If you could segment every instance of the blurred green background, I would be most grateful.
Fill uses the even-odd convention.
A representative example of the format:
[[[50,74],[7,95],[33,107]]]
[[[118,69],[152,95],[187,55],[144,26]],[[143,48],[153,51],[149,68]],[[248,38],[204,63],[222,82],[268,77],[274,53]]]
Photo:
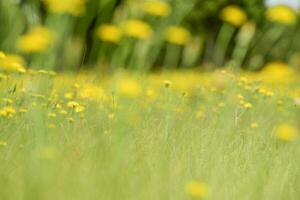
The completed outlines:
[[[55,4],[55,0],[0,0],[0,50],[6,53],[23,55],[28,67],[40,69],[71,70],[98,68],[105,71],[113,71],[117,68],[126,68],[145,71],[167,69],[183,69],[198,68],[206,70],[227,66],[239,69],[260,70],[268,62],[276,60],[288,63],[295,68],[299,68],[300,62],[300,34],[298,20],[291,23],[281,23],[280,19],[272,20],[266,19],[267,8],[263,0],[192,0],[188,1],[182,0],[162,1],[170,5],[171,11],[168,16],[152,16],[144,12],[141,8],[141,4],[148,1],[132,0],[100,0],[72,1],[83,11],[79,13],[65,12],[52,12],[48,2]],[[108,42],[100,39],[96,32],[97,28],[104,24],[112,24],[121,27],[123,21],[128,19],[137,19],[149,24],[153,32],[151,39],[143,40],[128,37],[117,43]],[[47,51],[30,53],[21,51],[16,44],[20,37],[28,33],[35,26],[44,26],[55,33],[55,39]],[[183,44],[172,44],[164,38],[164,30],[170,26],[178,26],[186,28],[192,36]],[[247,15],[247,20],[237,27],[220,17],[221,11],[229,5],[237,6]],[[285,18],[290,17],[284,10],[277,9],[274,14]],[[294,18],[298,19],[298,11],[289,8]],[[234,18],[238,18],[235,12],[230,11],[229,15]]]

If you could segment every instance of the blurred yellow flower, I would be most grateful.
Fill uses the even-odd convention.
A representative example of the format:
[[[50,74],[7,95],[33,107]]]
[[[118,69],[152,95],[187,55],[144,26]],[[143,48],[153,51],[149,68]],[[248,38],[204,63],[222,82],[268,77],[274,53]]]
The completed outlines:
[[[84,111],[85,109],[85,107],[81,105],[80,105],[76,107],[75,110],[76,113],[80,113]]]
[[[124,76],[118,80],[116,86],[117,91],[122,95],[130,97],[134,97],[138,96],[142,94],[142,88],[139,83],[135,78],[126,76]]]
[[[5,107],[1,109],[0,110],[0,116],[9,117],[13,117],[11,116],[15,115],[16,111],[13,107],[9,106]]]
[[[284,141],[292,141],[296,139],[297,135],[297,129],[293,126],[289,124],[281,124],[283,125],[279,125],[276,129],[276,132],[275,133],[277,138]]]
[[[166,40],[171,43],[173,43],[179,45],[183,45],[190,41],[191,36],[190,32],[186,29],[182,27],[178,26],[171,26],[166,29]]]
[[[77,102],[75,101],[70,101],[67,103],[67,107],[71,108],[75,108],[81,105]]]
[[[265,80],[272,82],[287,82],[292,81],[295,74],[292,68],[287,64],[283,62],[279,61],[274,61],[266,64],[261,72],[261,74]]]
[[[188,183],[187,182],[186,189],[186,193],[192,197],[195,198],[204,198],[208,196],[208,188],[206,184],[202,182],[198,181],[192,181]]]
[[[243,9],[238,6],[234,5],[231,5],[227,6],[221,10],[220,17],[222,20],[233,25],[237,27],[239,27],[244,24],[247,20],[247,15]]]
[[[153,32],[151,26],[145,22],[140,20],[128,20],[123,23],[124,34],[128,35],[127,36],[139,39],[143,39],[144,40],[148,39],[152,36]]]
[[[287,25],[292,25],[296,24],[297,20],[297,17],[295,11],[291,8],[285,5],[277,5],[269,8],[266,12],[266,17],[269,21],[276,22]]]
[[[156,16],[164,17],[169,15],[171,12],[171,8],[169,4],[167,2],[155,0],[150,0],[152,1],[147,1],[143,4],[143,8],[145,12],[151,15]]]
[[[84,84],[79,92],[79,97],[84,99],[97,100],[104,99],[105,97],[105,93],[103,89],[103,88],[98,85],[92,84]]]
[[[115,43],[117,43],[121,40],[122,34],[119,28],[116,26],[108,24],[104,24],[97,28],[96,33],[99,38],[104,41]]]
[[[24,59],[21,56],[13,54],[9,54],[5,55],[3,52],[2,55],[0,58],[0,70],[8,72],[19,72],[24,73],[26,71],[24,67],[25,63]]]
[[[67,13],[75,16],[79,16],[84,14],[85,12],[85,8],[86,0],[43,0],[47,8],[50,12],[57,13]]]
[[[38,26],[33,28],[27,33],[27,34],[20,37],[17,43],[18,48],[22,51],[24,52],[31,53],[42,52],[48,50],[50,46],[53,42],[54,38],[54,33],[47,28],[42,26]]]
[[[258,128],[259,124],[258,126],[258,123],[254,123],[256,122],[252,123],[251,124],[251,128],[255,129]]]

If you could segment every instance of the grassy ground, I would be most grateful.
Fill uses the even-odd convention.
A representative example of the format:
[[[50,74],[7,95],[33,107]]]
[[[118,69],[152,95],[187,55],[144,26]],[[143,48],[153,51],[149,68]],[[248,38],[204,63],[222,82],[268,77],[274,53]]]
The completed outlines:
[[[292,100],[299,83],[287,77],[277,77],[275,84],[273,79],[261,83],[262,77],[256,76],[256,80],[250,76],[244,77],[233,75],[227,72],[204,74],[185,72],[143,76],[118,73],[113,78],[101,77],[92,73],[76,75],[55,75],[45,71],[17,75],[1,76],[0,164],[0,199],[9,200],[28,199],[32,200],[51,199],[67,200],[98,199],[194,199],[198,198],[231,200],[254,199],[269,199],[276,200],[300,198],[300,172],[298,159],[300,155],[299,141],[294,133],[299,123],[299,109]]]

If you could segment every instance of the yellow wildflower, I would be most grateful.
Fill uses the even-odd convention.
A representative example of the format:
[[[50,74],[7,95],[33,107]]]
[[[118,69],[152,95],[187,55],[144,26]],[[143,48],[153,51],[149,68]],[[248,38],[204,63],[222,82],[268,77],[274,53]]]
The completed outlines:
[[[85,8],[86,0],[43,0],[47,8],[50,12],[57,13],[67,13],[75,16],[79,16],[85,13]]]
[[[42,26],[39,26],[32,28],[27,34],[20,37],[17,43],[18,48],[22,51],[24,52],[31,53],[42,52],[48,50],[53,42],[54,38],[54,33],[47,28]]]
[[[265,65],[263,70],[261,72],[262,77],[263,75],[264,80],[266,80],[270,82],[287,82],[292,81],[294,76],[294,72],[292,68],[287,64],[283,62],[279,61],[273,61],[275,62],[270,62]]]
[[[221,13],[220,14],[220,18],[224,21],[237,27],[239,27],[244,24],[247,20],[247,16],[244,10],[238,6],[234,5],[229,5],[222,9]]]
[[[251,103],[247,102],[246,101],[243,105],[243,107],[247,109],[251,109],[253,106]]]
[[[166,29],[166,40],[171,43],[173,43],[179,45],[183,45],[190,41],[191,36],[190,32],[186,29],[182,27],[178,26],[171,26]]]
[[[154,98],[155,97],[155,93],[152,89],[148,89],[147,91],[146,89],[146,96],[150,98]]]
[[[208,196],[208,188],[206,184],[202,182],[196,181],[193,181],[189,182],[186,186],[186,193],[192,197],[195,198],[204,198]]]
[[[296,139],[297,135],[297,129],[293,126],[289,124],[281,124],[283,125],[279,125],[276,129],[276,132],[275,133],[277,138],[284,141],[292,141]]]
[[[96,33],[99,38],[104,41],[115,43],[117,43],[121,40],[122,34],[119,28],[113,25],[108,24],[104,24],[97,28]]]
[[[74,98],[74,94],[71,92],[66,92],[64,95],[65,99],[73,99]]]
[[[139,39],[143,39],[144,40],[148,39],[152,36],[153,32],[151,26],[145,22],[140,20],[128,20],[123,23],[124,34],[128,35],[127,36]]]
[[[109,113],[108,116],[109,119],[114,119],[115,116],[114,113]]]
[[[169,15],[171,12],[171,8],[169,4],[163,1],[153,0],[149,1],[147,1],[143,4],[143,8],[145,12],[151,15],[156,16],[164,17]]]
[[[258,128],[258,123],[251,123],[251,128],[255,129]]]
[[[8,72],[19,72],[23,73],[26,72],[25,67],[24,69],[25,62],[23,58],[21,56],[13,54],[7,54],[2,58],[0,58],[0,70],[2,70]]]
[[[80,105],[76,107],[75,106],[75,111],[76,113],[80,113],[84,111],[85,109],[85,107],[81,105]]]
[[[126,96],[131,97],[139,96],[142,92],[142,88],[139,83],[136,79],[132,77],[128,77],[124,76],[125,77],[120,78],[117,83],[117,91],[121,94]]]
[[[59,114],[63,115],[67,115],[68,114],[66,110],[61,110],[60,109]]]
[[[269,8],[266,12],[266,18],[270,21],[279,23],[287,25],[295,25],[297,22],[297,18],[296,14],[294,10],[288,6],[284,5],[277,5]]]
[[[72,108],[78,107],[80,104],[78,102],[74,101],[70,101],[67,103],[67,107]]]
[[[99,100],[105,98],[105,93],[102,87],[99,86],[94,84],[84,84],[79,92],[79,97],[85,99],[95,100]]]
[[[9,106],[2,108],[0,111],[0,116],[10,117],[14,115],[16,112],[14,108],[10,106]]]
[[[164,80],[163,82],[165,87],[167,88],[171,87],[169,86],[172,85],[172,81],[168,80]]]

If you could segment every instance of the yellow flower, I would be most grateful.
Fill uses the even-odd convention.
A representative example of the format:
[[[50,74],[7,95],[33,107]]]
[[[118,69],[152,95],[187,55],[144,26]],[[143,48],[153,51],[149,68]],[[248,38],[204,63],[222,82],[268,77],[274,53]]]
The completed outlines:
[[[74,98],[74,94],[71,92],[66,92],[64,95],[65,99],[73,99]]]
[[[39,26],[32,28],[28,33],[20,37],[17,43],[18,48],[22,51],[24,52],[31,53],[42,52],[48,50],[53,42],[54,38],[54,33],[47,28],[42,26]]]
[[[16,112],[14,108],[10,106],[9,106],[2,108],[0,111],[0,116],[8,117],[12,117]]]
[[[171,8],[169,4],[163,1],[151,0],[153,1],[147,1],[143,4],[143,8],[145,12],[151,15],[156,16],[164,17],[169,15],[171,12]]]
[[[66,110],[61,110],[60,109],[59,114],[63,115],[67,115],[68,114]]]
[[[281,125],[276,128],[276,132],[275,133],[277,138],[284,141],[292,141],[296,139],[297,135],[297,129],[293,126],[289,124],[283,124]]]
[[[4,56],[0,57],[0,70],[2,70],[8,72],[19,72],[23,73],[27,71],[25,69],[24,67],[25,63],[24,59],[20,56],[12,54],[8,54],[6,55],[3,53]]]
[[[81,105],[77,102],[73,101],[69,101],[67,104],[67,107],[71,108],[75,108]]]
[[[113,118],[114,120],[115,114],[113,113],[109,113],[108,116],[108,118],[112,120]]]
[[[277,5],[269,8],[266,12],[266,18],[270,21],[279,23],[287,25],[293,25],[297,23],[297,18],[296,14],[293,9],[288,6],[284,5]]]
[[[122,95],[126,96],[131,97],[139,96],[142,92],[142,89],[139,83],[135,78],[127,76],[124,76],[118,80],[116,87],[117,87],[117,91]]]
[[[247,20],[247,16],[245,12],[239,6],[233,5],[229,5],[222,9],[221,13],[220,14],[220,18],[224,21],[233,25],[237,27],[239,27],[244,24]]]
[[[75,106],[75,111],[76,113],[80,113],[84,111],[85,109],[85,107],[81,105],[80,105],[76,107]]]
[[[190,32],[186,29],[182,27],[178,26],[171,26],[167,28],[166,33],[166,40],[171,43],[173,43],[179,45],[183,45],[190,41],[191,36]]]
[[[206,184],[202,182],[196,181],[193,181],[189,182],[186,186],[186,193],[192,197],[195,198],[204,198],[208,196],[208,188]]]
[[[43,0],[47,8],[50,12],[57,13],[67,13],[75,16],[79,16],[85,13],[85,6],[86,0]]]
[[[295,74],[292,68],[287,64],[283,62],[279,61],[275,61],[266,64],[261,72],[261,74],[265,80],[272,82],[287,82],[293,80],[294,74]]]
[[[169,80],[164,80],[163,82],[165,87],[168,88],[170,87],[170,84],[171,86],[173,82]]]
[[[152,36],[153,32],[151,26],[145,22],[140,20],[128,20],[123,23],[124,34],[128,35],[127,36],[135,38],[144,40],[148,39]]]
[[[105,93],[102,87],[98,86],[94,84],[84,84],[79,92],[79,97],[85,99],[96,100],[100,100],[104,98],[105,98]]]
[[[246,101],[243,105],[243,107],[247,109],[251,109],[253,106],[251,103],[247,102]]]
[[[251,123],[251,128],[255,129],[258,128],[258,123]]]
[[[113,25],[108,24],[104,24],[97,28],[96,33],[99,38],[104,41],[115,43],[117,43],[121,40],[122,34],[119,28]]]

